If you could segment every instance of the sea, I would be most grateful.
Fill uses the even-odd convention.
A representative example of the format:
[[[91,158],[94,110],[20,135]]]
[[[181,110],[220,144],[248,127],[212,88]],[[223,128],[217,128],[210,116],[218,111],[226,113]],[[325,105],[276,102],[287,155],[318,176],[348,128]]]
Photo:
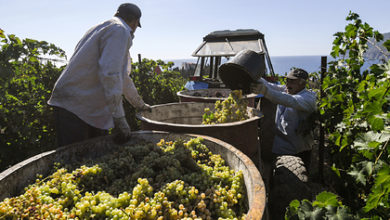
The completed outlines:
[[[273,68],[275,74],[280,75],[284,75],[289,72],[291,68],[301,68],[305,70],[310,73],[315,72],[320,72],[321,68],[321,59],[322,55],[310,55],[312,56],[272,56],[270,57]],[[198,59],[194,58],[195,59],[180,59],[164,60],[165,62],[170,61],[174,62],[173,68],[177,67],[181,68],[182,64],[186,62],[189,63],[196,63]],[[334,59],[330,56],[323,55],[327,57],[327,62],[331,61]]]
[[[300,68],[305,70],[310,73],[315,72],[320,72],[321,70],[321,57],[324,57],[320,55],[317,56],[278,56],[270,57],[271,61],[274,71],[274,73],[280,75],[284,75],[288,73],[291,69],[292,68]],[[326,56],[327,58],[327,62],[334,60],[331,56]]]

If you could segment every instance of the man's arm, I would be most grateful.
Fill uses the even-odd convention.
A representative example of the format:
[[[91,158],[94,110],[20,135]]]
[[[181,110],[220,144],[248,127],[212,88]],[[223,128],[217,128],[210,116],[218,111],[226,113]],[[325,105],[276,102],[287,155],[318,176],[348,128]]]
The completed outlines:
[[[100,42],[101,44],[100,51],[101,49],[101,54],[100,58],[98,62],[99,66],[99,76],[104,89],[104,93],[107,101],[108,101],[108,106],[114,118],[124,117],[125,115],[123,108],[122,100],[123,86],[123,81],[122,70],[124,63],[124,58],[128,49],[128,42],[129,34],[125,33],[125,29],[115,27],[111,27],[103,36]]]
[[[316,110],[316,97],[314,93],[308,91],[302,94],[298,94],[292,95],[282,92],[270,89],[268,89],[264,96],[272,102],[276,104],[284,105],[284,106],[293,108],[300,111],[313,112]]]
[[[124,77],[123,84],[123,93],[127,101],[133,106],[138,109],[144,109],[146,104],[145,104],[143,100],[140,96],[135,86],[133,81],[127,73]],[[131,71],[131,61],[130,57],[128,57],[128,61],[127,68],[128,66],[127,72],[130,73]]]
[[[114,127],[114,134],[115,132],[114,140],[118,143],[125,143],[131,136],[131,130],[126,120],[122,102],[123,86],[123,69],[125,58],[129,49],[129,39],[130,33],[120,26],[112,25],[101,38],[100,43],[101,56],[98,62],[99,64],[99,75],[109,109],[113,117]]]
[[[251,86],[252,93],[253,92],[262,94],[273,103],[282,105],[294,108],[301,111],[306,111],[311,112],[315,111],[316,107],[316,95],[313,93],[308,91],[302,94],[291,95],[284,92],[285,86],[276,85],[272,83],[270,83],[263,79],[261,79],[256,83]]]
[[[285,89],[285,85],[282,85],[278,84],[269,82],[263,78],[261,78],[258,80],[269,88],[267,89],[270,89],[278,91],[284,91]]]

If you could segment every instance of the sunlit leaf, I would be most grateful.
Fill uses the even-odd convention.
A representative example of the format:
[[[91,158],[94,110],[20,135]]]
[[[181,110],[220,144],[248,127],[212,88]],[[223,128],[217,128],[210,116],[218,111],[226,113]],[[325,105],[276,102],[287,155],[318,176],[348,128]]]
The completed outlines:
[[[385,41],[383,45],[387,50],[388,51],[390,51],[390,39],[386,41]]]
[[[380,88],[377,88],[369,90],[368,95],[368,96],[370,99],[375,97],[377,99],[383,98],[382,97],[385,93],[386,92],[386,88],[382,87],[378,87]]]
[[[371,125],[372,129],[376,131],[383,130],[384,128],[385,123],[384,123],[383,119],[376,117],[370,117],[368,120],[369,124]]]
[[[291,201],[289,205],[291,206],[289,207],[298,208],[300,206],[300,202],[298,200],[294,200],[292,201]]]
[[[0,38],[5,38],[5,35],[3,30],[1,28],[0,30]]]
[[[382,143],[388,141],[390,138],[390,133],[388,132],[380,132],[368,131],[370,132],[362,133],[358,134],[355,142],[353,143],[357,146],[362,146],[366,145],[370,142],[375,142]]]
[[[313,206],[324,207],[329,206],[327,205],[334,206],[338,206],[339,204],[337,198],[338,196],[330,192],[323,191],[325,192],[321,192],[318,196],[317,194],[316,199],[313,203]]]
[[[338,177],[342,176],[340,174],[340,170],[338,169],[334,166],[331,167],[331,168],[334,173],[335,171],[335,173]]]
[[[383,199],[389,199],[390,189],[390,168],[388,165],[384,167],[377,173],[377,176],[375,180],[375,183],[368,198],[366,205],[363,209],[366,213],[373,209],[377,208],[380,203]]]
[[[366,177],[363,170],[351,170],[353,171],[348,172],[348,174],[354,177],[356,181],[356,182],[360,183],[364,185],[366,185]]]

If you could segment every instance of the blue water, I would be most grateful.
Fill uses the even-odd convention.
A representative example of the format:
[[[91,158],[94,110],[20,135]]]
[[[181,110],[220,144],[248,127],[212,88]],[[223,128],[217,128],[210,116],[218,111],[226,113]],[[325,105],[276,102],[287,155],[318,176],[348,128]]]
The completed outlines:
[[[319,72],[321,69],[321,56],[319,55],[317,56],[275,56],[271,57],[271,61],[274,71],[274,73],[280,75],[284,75],[290,71],[290,69],[294,67],[303,69],[310,73],[315,72]],[[174,67],[181,67],[182,63],[186,62],[195,63],[196,63],[197,59],[177,59],[175,60],[165,60],[167,63],[167,61],[171,61],[175,63]],[[331,57],[329,56],[328,55],[327,62],[331,61]]]
[[[305,70],[310,73],[315,72],[319,72],[321,69],[321,56],[273,56],[275,57],[271,57],[271,62],[273,66],[274,72],[276,74],[280,75],[284,75],[289,72],[291,68],[301,68]],[[327,57],[327,62],[331,61],[331,57]]]

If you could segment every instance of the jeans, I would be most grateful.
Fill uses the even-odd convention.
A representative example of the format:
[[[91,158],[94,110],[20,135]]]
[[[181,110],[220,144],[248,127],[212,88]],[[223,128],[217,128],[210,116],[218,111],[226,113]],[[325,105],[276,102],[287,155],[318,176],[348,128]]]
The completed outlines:
[[[54,106],[54,112],[56,123],[57,145],[59,147],[70,144],[83,141],[92,138],[100,136],[108,135],[108,130],[99,129],[88,124],[79,118],[79,117],[63,108],[57,107]]]

